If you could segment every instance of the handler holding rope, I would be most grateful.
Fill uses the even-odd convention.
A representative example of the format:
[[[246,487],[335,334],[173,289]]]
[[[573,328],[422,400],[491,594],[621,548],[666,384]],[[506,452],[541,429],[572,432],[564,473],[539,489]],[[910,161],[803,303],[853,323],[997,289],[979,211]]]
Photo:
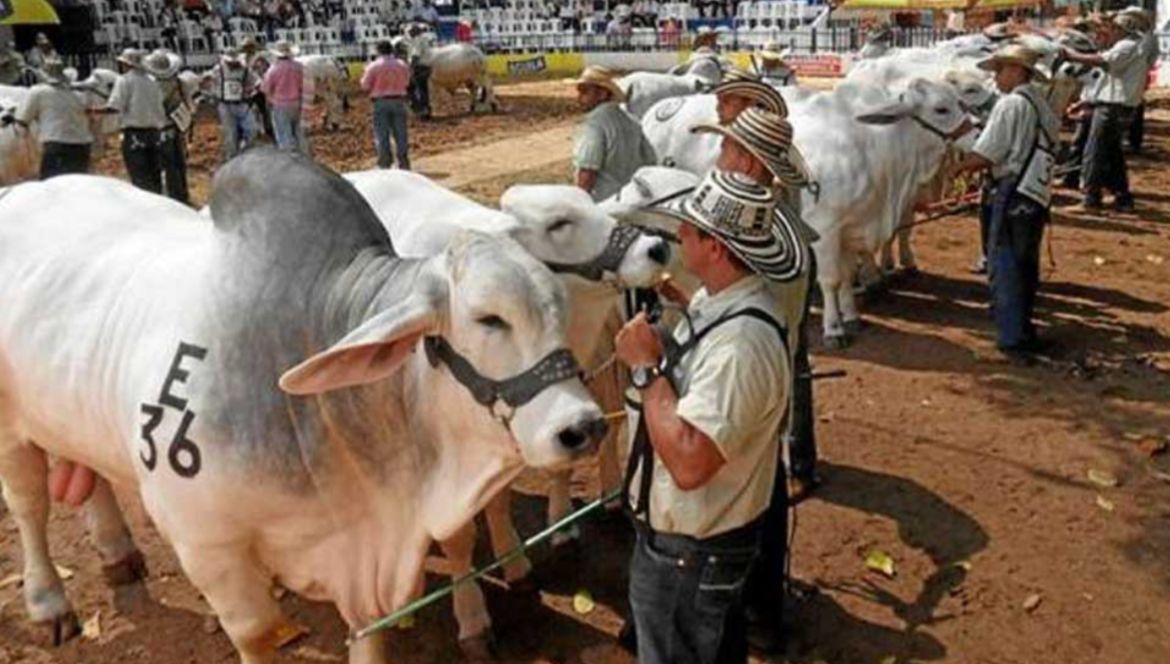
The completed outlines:
[[[1039,283],[1040,250],[1044,227],[1049,220],[1054,146],[1057,138],[1058,120],[1045,99],[1045,94],[1032,83],[1044,80],[1045,75],[1036,66],[1039,55],[1024,46],[1012,44],[979,63],[980,68],[994,71],[997,86],[1005,96],[997,103],[971,154],[967,156],[960,167],[962,171],[990,168],[992,185],[982,210],[988,229],[988,255],[992,310],[997,331],[997,347],[1011,359],[1027,362],[1038,347],[1032,316]]]

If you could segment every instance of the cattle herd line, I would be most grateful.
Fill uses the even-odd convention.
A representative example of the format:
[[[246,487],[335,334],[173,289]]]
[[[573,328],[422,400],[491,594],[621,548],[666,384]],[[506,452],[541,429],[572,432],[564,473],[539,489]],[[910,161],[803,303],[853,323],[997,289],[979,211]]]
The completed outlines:
[[[49,554],[46,534],[52,459],[65,459],[95,471],[83,507],[94,543],[111,580],[138,581],[146,571],[110,486],[134,487],[193,584],[206,597],[245,664],[272,661],[274,636],[287,624],[270,592],[273,580],[306,597],[333,602],[354,631],[416,598],[429,546],[437,540],[455,576],[471,571],[476,514],[484,510],[496,555],[518,547],[507,487],[526,466],[552,471],[549,522],[570,512],[568,468],[601,443],[603,493],[616,488],[620,460],[603,413],[580,376],[606,364],[614,351],[608,330],[628,288],[653,288],[669,276],[688,278],[645,205],[694,187],[719,156],[720,135],[690,133],[689,126],[714,120],[716,101],[702,75],[637,72],[619,82],[661,165],[641,168],[617,195],[600,203],[569,185],[514,185],[490,209],[407,170],[375,170],[338,175],[308,159],[257,146],[218,169],[206,209],[198,211],[112,178],[74,174],[0,189],[0,475],[25,555],[24,590],[29,617],[62,641],[78,633],[77,618]],[[949,196],[950,166],[971,143],[997,97],[987,73],[973,66],[996,46],[993,37],[973,34],[923,49],[898,49],[861,61],[829,92],[792,85],[779,88],[814,185],[802,192],[802,217],[821,236],[815,245],[825,344],[841,348],[860,329],[855,283],[871,284],[896,263],[890,246],[898,239],[901,267],[916,268],[908,230],[916,210]],[[1097,70],[1061,61],[1061,46],[1083,47],[1083,34],[1015,35],[1043,58],[1050,104],[1060,114]],[[492,624],[479,586],[465,583],[453,593],[459,640],[472,651],[489,640]],[[35,178],[34,147],[17,130],[0,129],[0,183]],[[113,73],[98,71],[78,90],[88,107],[103,105]],[[351,644],[351,663],[384,662],[381,641],[366,637]],[[532,565],[520,556],[503,567],[508,582],[523,580]],[[321,89],[340,94],[335,67],[320,64]],[[4,88],[0,101],[13,101],[20,93]],[[98,131],[114,133],[107,115]]]

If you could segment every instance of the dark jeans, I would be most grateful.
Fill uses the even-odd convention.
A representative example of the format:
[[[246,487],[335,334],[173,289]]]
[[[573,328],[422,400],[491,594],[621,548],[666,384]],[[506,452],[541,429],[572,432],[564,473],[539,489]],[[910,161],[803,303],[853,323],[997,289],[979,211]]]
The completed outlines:
[[[156,129],[136,129],[128,128],[122,130],[122,152],[124,163],[132,183],[137,187],[158,194],[162,194],[162,164],[160,144],[160,131]]]
[[[744,620],[742,599],[745,584],[759,548],[759,521],[744,527],[704,540],[682,536],[653,533],[636,521],[637,538],[630,567],[629,599],[636,628],[639,664],[744,664],[747,660],[746,624]]]
[[[393,137],[393,145],[398,167],[409,170],[410,164],[408,154],[409,148],[407,126],[407,110],[403,98],[380,98],[373,101],[373,126],[378,168],[388,168],[395,164],[391,155],[391,137]]]
[[[1035,329],[1032,321],[1039,284],[1041,243],[1045,226],[1049,219],[1049,210],[1014,192],[1017,184],[1015,179],[1008,178],[997,182],[986,211],[990,219],[988,267],[991,291],[991,306],[997,333],[997,346],[1002,349],[1017,349],[1035,341]]]
[[[89,172],[91,144],[72,144],[53,142],[42,143],[42,155],[40,167],[40,180],[46,180],[57,175],[70,174],[83,174]]]
[[[165,193],[168,197],[185,204],[190,204],[189,196],[185,147],[185,135],[173,127],[162,131],[160,142],[161,159]]]
[[[1146,106],[1144,100],[1134,111],[1129,127],[1128,136],[1128,145],[1133,152],[1140,152],[1144,141],[1144,118]]]
[[[1085,150],[1090,132],[1093,113],[1090,111],[1079,121],[1067,155],[1063,165],[1067,170],[1063,178],[1064,184],[1070,188],[1079,189],[1085,166]]]
[[[1112,104],[1095,106],[1085,148],[1083,176],[1086,196],[1099,199],[1103,189],[1110,189],[1119,199],[1130,199],[1130,193],[1125,155],[1122,146],[1122,135],[1132,114],[1132,109]]]
[[[763,516],[760,555],[752,569],[749,577],[744,600],[764,628],[772,630],[778,637],[782,636],[784,600],[787,594],[789,507],[787,481],[782,458],[778,466],[770,504]]]
[[[814,480],[817,460],[813,390],[808,348],[809,335],[807,326],[816,272],[815,258],[812,260],[806,294],[804,311],[798,327],[798,340],[794,355],[793,371],[794,375],[792,414],[793,421],[791,435],[788,441],[791,474],[794,478],[805,481]],[[779,464],[782,471],[783,464]]]
[[[429,94],[429,84],[430,68],[424,65],[414,64],[411,68],[411,76],[408,91],[412,110],[421,117],[429,118],[431,114]]]

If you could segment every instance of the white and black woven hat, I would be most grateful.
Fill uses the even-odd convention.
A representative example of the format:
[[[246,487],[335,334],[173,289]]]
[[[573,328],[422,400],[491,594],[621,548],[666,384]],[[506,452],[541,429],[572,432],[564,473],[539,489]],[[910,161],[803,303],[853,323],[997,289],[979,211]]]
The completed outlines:
[[[689,196],[674,199],[650,210],[692,225],[715,236],[751,269],[770,281],[787,282],[796,279],[807,269],[809,263],[808,246],[802,239],[794,223],[777,203],[776,193],[741,174],[715,170],[706,176]]]
[[[690,130],[697,133],[710,132],[721,134],[734,140],[764,163],[774,176],[787,186],[802,187],[809,185],[812,179],[805,160],[793,142],[793,130],[791,124],[781,115],[758,108],[748,108],[739,114],[733,122],[726,126],[708,123],[696,124]]]
[[[726,94],[742,96],[754,100],[755,104],[766,110],[783,117],[787,117],[788,111],[787,106],[779,92],[774,88],[763,81],[758,75],[736,68],[732,68],[724,73],[722,81],[711,90],[715,95]]]

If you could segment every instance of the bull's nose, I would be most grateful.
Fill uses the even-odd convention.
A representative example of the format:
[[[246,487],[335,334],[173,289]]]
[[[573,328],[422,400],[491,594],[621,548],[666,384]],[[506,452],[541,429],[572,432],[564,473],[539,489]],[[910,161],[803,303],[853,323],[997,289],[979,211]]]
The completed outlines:
[[[651,260],[661,265],[666,265],[670,259],[671,251],[669,244],[664,240],[660,240],[648,250],[648,256]]]
[[[559,443],[565,448],[574,452],[584,452],[592,443],[599,442],[605,435],[608,429],[608,425],[603,418],[599,417],[579,422],[560,431],[557,435]]]

